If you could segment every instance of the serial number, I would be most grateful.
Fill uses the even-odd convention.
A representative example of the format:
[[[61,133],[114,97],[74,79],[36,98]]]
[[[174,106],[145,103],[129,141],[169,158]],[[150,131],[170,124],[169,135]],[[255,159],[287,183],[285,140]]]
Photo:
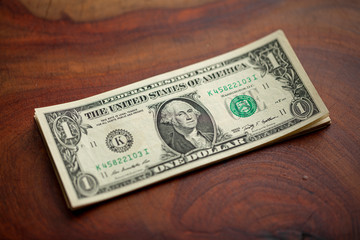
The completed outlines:
[[[139,158],[141,158],[147,155],[149,155],[148,149],[146,148],[141,151],[134,152],[130,154],[108,161],[101,164],[96,165],[96,170],[101,171],[102,169],[106,169],[109,168],[129,162]]]
[[[247,84],[252,82],[253,81],[258,80],[258,77],[257,79],[256,74],[253,74],[252,76],[244,78],[241,80],[235,81],[226,85],[216,88],[218,89],[213,89],[207,92],[208,94],[208,96],[212,96],[215,94],[220,94],[224,92],[232,90]]]

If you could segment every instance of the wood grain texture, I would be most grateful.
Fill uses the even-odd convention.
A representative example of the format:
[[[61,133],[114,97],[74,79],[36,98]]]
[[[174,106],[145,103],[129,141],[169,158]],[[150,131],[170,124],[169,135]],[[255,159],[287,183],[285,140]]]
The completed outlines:
[[[58,20],[65,16],[76,22],[81,22],[101,20],[107,19],[128,12],[144,9],[153,9],[160,8],[167,9],[192,7],[201,5],[207,2],[212,2],[215,0],[174,0],[170,1],[158,0],[102,0],[103,1],[85,0],[75,1],[69,4],[69,0],[40,0],[36,1],[30,0],[19,0],[32,14],[41,18],[52,20]]]
[[[0,5],[0,180],[0,239],[360,239],[360,108],[359,103],[360,47],[360,1],[316,0],[294,1],[277,0],[273,1],[216,1],[178,8],[160,7],[155,8],[143,7],[107,18],[78,23],[65,15],[55,21],[34,16],[19,1],[1,0]],[[73,212],[67,209],[43,142],[33,119],[34,108],[57,104],[87,97],[197,62],[245,45],[277,29],[283,29],[313,83],[330,111],[333,125],[323,130],[246,154],[85,209]],[[72,1],[68,1],[68,8],[72,7]]]

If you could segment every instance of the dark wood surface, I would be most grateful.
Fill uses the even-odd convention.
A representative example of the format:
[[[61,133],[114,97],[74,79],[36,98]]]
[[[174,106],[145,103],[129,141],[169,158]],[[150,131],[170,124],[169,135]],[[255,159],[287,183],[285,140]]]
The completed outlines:
[[[0,239],[360,239],[360,98],[360,2],[331,0],[281,1],[234,1],[173,1],[160,0],[146,1],[61,1],[41,0],[37,1],[1,0],[0,5],[0,210]],[[61,190],[33,117],[34,108],[57,104],[84,98],[203,60],[245,45],[277,29],[283,29],[309,76],[330,111],[332,125],[325,129],[237,157],[220,163],[105,202],[74,212],[67,209]]]

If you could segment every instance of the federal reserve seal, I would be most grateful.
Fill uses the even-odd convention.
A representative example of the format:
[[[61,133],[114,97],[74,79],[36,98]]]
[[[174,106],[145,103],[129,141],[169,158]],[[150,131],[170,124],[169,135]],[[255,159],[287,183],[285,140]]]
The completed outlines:
[[[131,134],[127,131],[122,129],[117,129],[112,131],[107,135],[106,140],[106,144],[108,148],[112,151],[120,153],[124,152],[130,149],[133,144],[133,138]]]
[[[238,95],[240,96],[236,96],[230,103],[230,109],[234,115],[238,116],[243,118],[248,117],[252,115],[256,112],[257,108],[257,106],[256,102],[252,97],[245,95]]]

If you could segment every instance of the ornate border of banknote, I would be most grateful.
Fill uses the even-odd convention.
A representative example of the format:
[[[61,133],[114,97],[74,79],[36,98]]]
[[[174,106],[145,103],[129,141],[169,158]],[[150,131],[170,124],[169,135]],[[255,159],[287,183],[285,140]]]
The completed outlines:
[[[318,96],[298,61],[291,51],[283,33],[279,31],[259,41],[265,43],[227,59],[225,54],[218,60],[206,65],[199,63],[198,68],[189,70],[175,76],[161,75],[155,81],[146,80],[132,88],[123,91],[119,88],[118,93],[103,97],[99,96],[96,101],[91,101],[85,104],[77,104],[72,107],[59,108],[53,111],[48,109],[42,112],[56,148],[64,166],[78,200],[92,198],[97,195],[105,195],[109,192],[122,188],[127,187],[126,192],[139,182],[143,184],[158,175],[167,175],[163,178],[181,173],[175,170],[189,164],[194,167],[190,167],[185,171],[202,166],[194,163],[207,158],[219,156],[219,160],[223,158],[225,152],[231,152],[229,156],[234,155],[234,149],[253,143],[251,147],[273,141],[270,137],[290,129],[297,125],[304,126],[303,122],[317,115],[321,115],[313,121],[328,116],[326,108]],[[84,113],[89,119],[107,114],[108,108],[103,108],[94,115],[90,110],[104,106],[109,106],[112,112],[136,106],[140,104],[146,106],[148,110],[153,116],[154,122],[149,124],[155,124],[158,137],[162,140],[161,161],[155,164],[149,164],[140,172],[101,186],[96,176],[82,170],[78,155],[80,140],[96,127],[83,121]],[[281,85],[282,89],[290,93],[292,97],[289,107],[280,110],[280,114],[291,114],[293,118],[256,132],[246,131],[241,135],[234,136],[231,132],[224,131],[222,125],[217,123],[211,113],[201,101],[196,87],[200,85],[198,76],[203,76],[206,72],[216,74],[210,79],[204,79],[202,84],[228,77],[250,67],[262,78],[269,74]],[[181,140],[181,136],[172,136],[167,138],[166,134],[170,131],[171,119],[167,119],[166,110],[171,105],[184,106],[195,116],[198,132],[193,144],[189,144],[186,140]],[[111,151],[120,153],[125,152],[131,148],[134,142],[133,133],[120,127],[108,133],[106,139],[107,146]],[[258,108],[253,96],[243,95],[233,96],[229,109],[235,117],[246,118],[254,114]],[[173,87],[172,91],[177,94],[174,98],[159,100],[154,103],[149,100],[156,91],[168,87]],[[234,82],[225,87],[226,89],[243,84]],[[192,87],[192,91],[188,91],[182,95],[178,94],[181,90]],[[136,152],[136,156],[146,154],[148,152]],[[44,123],[39,121],[41,130],[45,128]],[[248,77],[250,81],[256,79],[256,75]],[[120,102],[133,96],[137,96],[125,102]],[[79,206],[70,202],[72,208]],[[266,89],[268,86],[265,82],[262,87]],[[60,181],[65,178],[61,172]],[[40,111],[36,110],[36,116],[40,115]],[[65,189],[71,188],[66,184]],[[208,164],[214,160],[203,163]],[[246,59],[248,64],[243,64]],[[208,92],[209,95],[216,92]],[[48,133],[45,139],[49,138]],[[225,89],[218,89],[223,90],[226,95]]]

